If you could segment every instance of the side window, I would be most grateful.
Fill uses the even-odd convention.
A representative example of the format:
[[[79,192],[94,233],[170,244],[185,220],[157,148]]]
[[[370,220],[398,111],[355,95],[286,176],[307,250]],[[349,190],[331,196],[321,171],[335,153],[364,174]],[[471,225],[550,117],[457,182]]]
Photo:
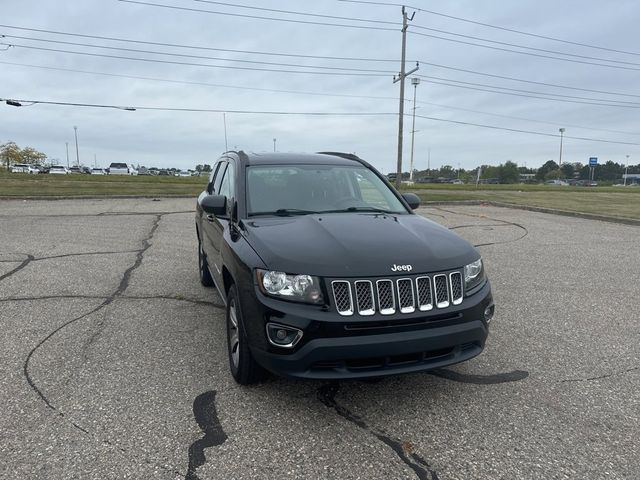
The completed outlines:
[[[219,191],[219,195],[223,195],[230,199],[235,197],[235,169],[233,164],[229,163],[221,185]]]
[[[225,169],[227,165],[227,162],[220,162],[217,170],[216,175],[214,180],[212,193],[215,194],[219,194],[220,186],[223,180]]]
[[[221,162],[217,162],[213,167],[213,168],[210,175],[209,176],[207,188],[207,193],[212,194],[214,193],[213,183],[215,178]]]

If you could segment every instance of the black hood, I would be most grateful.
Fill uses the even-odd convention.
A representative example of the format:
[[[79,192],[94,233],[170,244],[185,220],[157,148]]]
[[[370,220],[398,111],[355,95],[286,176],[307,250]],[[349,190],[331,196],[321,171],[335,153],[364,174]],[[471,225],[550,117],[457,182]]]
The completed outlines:
[[[476,260],[480,256],[468,242],[446,228],[415,214],[395,215],[364,213],[334,213],[281,217],[257,218],[244,221],[247,240],[270,269],[293,274],[307,274],[328,277],[357,277],[407,275],[407,270],[392,271],[393,266],[411,265],[411,274],[442,271],[461,267]]]

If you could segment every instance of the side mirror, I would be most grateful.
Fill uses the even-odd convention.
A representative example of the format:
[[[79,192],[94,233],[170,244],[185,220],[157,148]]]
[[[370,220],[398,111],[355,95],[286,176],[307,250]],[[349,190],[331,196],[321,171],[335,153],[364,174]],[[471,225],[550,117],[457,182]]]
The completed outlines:
[[[420,199],[416,194],[412,193],[405,193],[403,194],[402,195],[403,199],[407,202],[411,209],[413,210],[417,209],[420,205]]]
[[[212,214],[216,216],[223,216],[227,214],[226,203],[227,205],[227,200],[225,196],[219,195],[207,195],[202,199],[201,204],[202,209],[208,214]]]

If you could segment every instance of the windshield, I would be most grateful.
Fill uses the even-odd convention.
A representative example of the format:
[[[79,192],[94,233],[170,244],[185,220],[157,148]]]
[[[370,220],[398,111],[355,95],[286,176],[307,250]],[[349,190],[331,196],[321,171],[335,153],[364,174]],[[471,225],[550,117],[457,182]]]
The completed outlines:
[[[364,211],[395,213],[407,213],[406,209],[395,195],[375,173],[361,165],[348,166],[336,165],[271,165],[267,166],[251,166],[247,168],[247,211],[249,216],[274,214],[279,215],[294,215],[316,213]]]

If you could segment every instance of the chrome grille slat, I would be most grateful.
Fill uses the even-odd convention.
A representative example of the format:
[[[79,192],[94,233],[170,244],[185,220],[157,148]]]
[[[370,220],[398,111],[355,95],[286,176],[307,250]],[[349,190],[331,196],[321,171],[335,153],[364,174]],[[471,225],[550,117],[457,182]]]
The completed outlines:
[[[437,308],[445,308],[449,306],[449,293],[447,283],[447,276],[444,274],[440,274],[438,275],[434,275],[433,279],[434,283],[435,300]]]
[[[426,276],[421,276],[416,279],[417,302],[419,311],[428,311],[433,309],[433,299],[431,285],[431,281],[430,277]]]
[[[354,313],[353,306],[353,301],[350,282],[346,281],[337,280],[332,282],[332,287],[336,308],[339,314],[345,316],[349,316]]]
[[[390,315],[397,313],[408,314],[418,311],[423,312],[455,306],[462,304],[464,300],[463,276],[460,271],[398,278],[365,279],[335,280],[330,282],[336,309],[341,316],[349,316],[357,314],[361,316]]]
[[[367,280],[359,280],[354,282],[355,289],[356,303],[357,310],[360,315],[367,316],[373,315],[375,312],[375,307],[373,285],[371,281]]]
[[[414,291],[413,286],[413,282],[410,278],[397,279],[397,287],[398,295],[399,309],[401,313],[411,313],[415,311]]]
[[[378,303],[381,315],[389,315],[395,313],[396,310],[395,305],[395,298],[393,288],[393,281],[386,279],[382,280],[376,280],[376,287],[378,295]]]
[[[460,272],[454,272],[449,275],[450,285],[451,301],[453,305],[457,305],[461,304],[463,299],[462,276]]]

